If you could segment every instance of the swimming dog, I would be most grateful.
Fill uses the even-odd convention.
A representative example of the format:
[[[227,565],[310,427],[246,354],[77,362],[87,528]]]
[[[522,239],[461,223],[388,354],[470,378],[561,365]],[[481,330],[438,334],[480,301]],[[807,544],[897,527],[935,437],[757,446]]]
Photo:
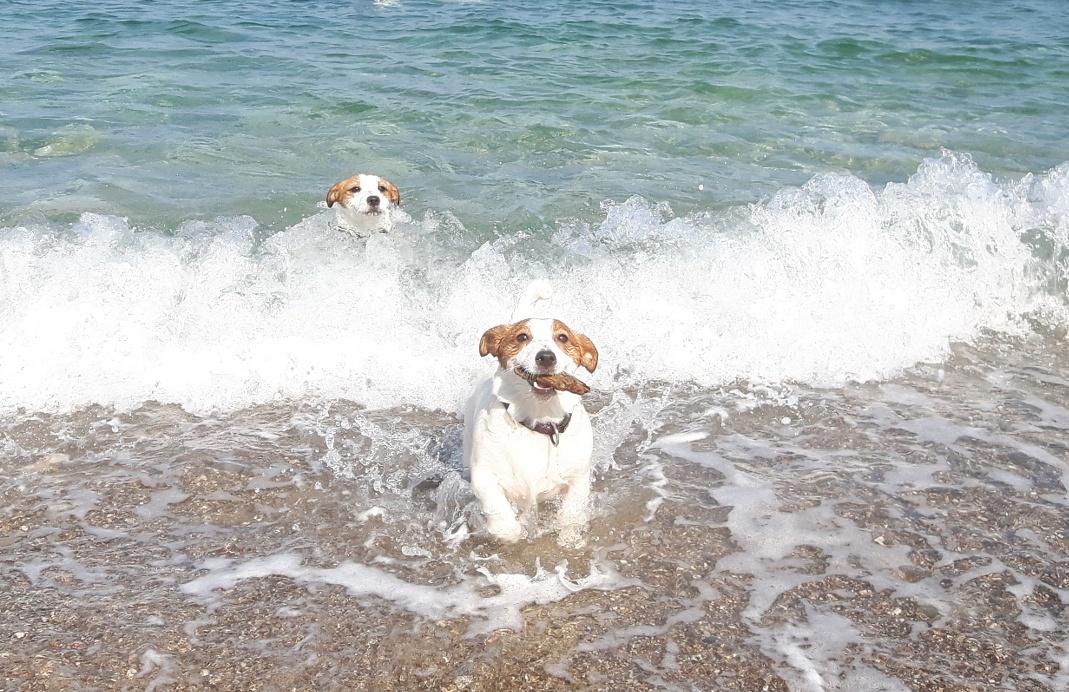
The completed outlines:
[[[479,345],[480,355],[497,358],[497,367],[477,384],[465,406],[464,459],[470,473],[473,490],[481,505],[489,533],[501,541],[512,543],[525,536],[525,519],[538,503],[561,495],[558,541],[565,545],[579,544],[588,521],[593,441],[591,422],[581,402],[581,394],[589,389],[572,375],[581,368],[594,372],[599,355],[592,341],[556,319],[531,316],[537,304],[550,299],[553,289],[544,279],[531,282],[513,314],[512,323],[496,326],[484,332]]]
[[[365,174],[357,174],[334,184],[327,193],[326,200],[328,208],[338,205],[335,211],[335,218],[338,228],[356,237],[365,237],[376,232],[388,232],[393,224],[393,217],[400,204],[401,199],[398,188],[388,181],[378,176]]]

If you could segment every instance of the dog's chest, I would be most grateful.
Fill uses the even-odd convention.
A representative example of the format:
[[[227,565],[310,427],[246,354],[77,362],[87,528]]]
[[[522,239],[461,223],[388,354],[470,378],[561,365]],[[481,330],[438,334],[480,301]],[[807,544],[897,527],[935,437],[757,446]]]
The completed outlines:
[[[570,484],[580,474],[588,472],[589,462],[589,445],[583,445],[582,424],[575,430],[570,429],[560,435],[555,445],[550,435],[533,431],[511,420],[501,418],[499,436],[495,435],[498,449],[496,454],[487,455],[498,460],[501,466],[496,470],[499,479],[506,492],[518,500],[541,501],[555,496]]]
[[[336,211],[335,219],[339,229],[355,237],[365,237],[375,233],[388,231],[392,222],[388,213],[376,215],[369,215],[354,209],[339,207]]]
[[[507,493],[515,499],[526,503],[542,501],[554,497],[568,486],[568,470],[561,464],[562,460],[556,447],[550,444],[533,444],[519,449],[512,450],[508,471],[500,480]],[[538,433],[530,433],[530,437]],[[539,443],[543,440],[534,440]]]

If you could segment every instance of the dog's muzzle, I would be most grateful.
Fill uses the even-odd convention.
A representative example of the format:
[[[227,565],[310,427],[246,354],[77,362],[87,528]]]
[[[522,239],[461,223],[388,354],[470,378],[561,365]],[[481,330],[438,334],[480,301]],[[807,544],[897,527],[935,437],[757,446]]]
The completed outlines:
[[[513,371],[520,377],[528,381],[537,393],[543,394],[553,390],[566,391],[582,396],[590,392],[590,387],[572,375],[564,372],[551,374],[541,374],[531,373],[521,367],[516,367]]]

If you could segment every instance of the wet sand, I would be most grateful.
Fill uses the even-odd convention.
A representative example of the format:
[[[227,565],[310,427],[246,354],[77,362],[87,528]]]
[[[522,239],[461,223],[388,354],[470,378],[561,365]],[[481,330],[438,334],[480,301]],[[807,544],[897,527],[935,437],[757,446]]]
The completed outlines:
[[[1069,508],[1066,501],[1069,384],[1058,344],[1041,344],[995,369],[980,351],[961,349],[948,366],[919,367],[893,383],[768,393],[756,387],[672,393],[662,400],[632,398],[636,418],[597,475],[595,516],[585,548],[564,550],[549,533],[513,546],[498,546],[481,535],[459,536],[447,526],[472,509],[462,492],[445,492],[443,452],[457,418],[436,412],[370,412],[338,402],[329,413],[284,405],[206,419],[158,404],[119,414],[98,408],[62,416],[24,415],[3,420],[4,466],[0,510],[0,667],[6,690],[146,689],[319,690],[809,690],[1055,690],[1068,680]],[[366,431],[393,421],[425,444],[387,445]],[[606,435],[617,403],[604,394],[590,400]],[[323,427],[338,419],[359,424]]]

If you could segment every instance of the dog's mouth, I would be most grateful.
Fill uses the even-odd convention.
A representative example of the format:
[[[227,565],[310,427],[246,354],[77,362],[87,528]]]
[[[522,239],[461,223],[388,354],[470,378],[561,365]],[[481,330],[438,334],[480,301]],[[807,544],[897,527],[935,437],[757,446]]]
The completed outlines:
[[[364,213],[370,216],[374,216],[381,215],[383,212],[382,208],[378,207],[369,207]]]
[[[546,380],[551,375],[532,373],[519,366],[513,369],[515,373],[529,384],[533,393],[540,397],[548,397],[555,393],[555,388]]]
[[[582,396],[590,391],[590,387],[573,376],[565,372],[555,373],[532,373],[521,367],[514,367],[514,372],[529,383],[533,392],[538,396],[547,397],[558,391],[568,391]]]

